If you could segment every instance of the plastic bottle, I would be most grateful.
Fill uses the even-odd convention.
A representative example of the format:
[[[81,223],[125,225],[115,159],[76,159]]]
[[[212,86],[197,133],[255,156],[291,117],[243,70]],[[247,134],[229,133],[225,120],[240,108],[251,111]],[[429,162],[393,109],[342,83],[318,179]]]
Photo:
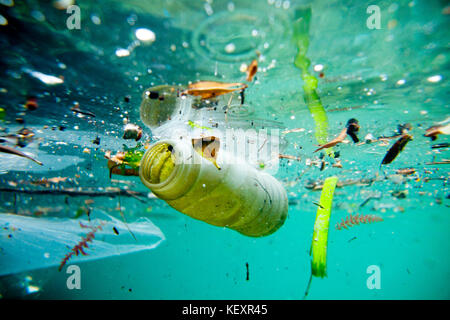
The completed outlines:
[[[288,201],[286,192],[280,182],[270,175],[254,168],[223,150],[218,152],[217,162],[220,170],[210,161],[199,154],[194,148],[191,140],[186,138],[177,140],[161,140],[152,145],[142,157],[139,174],[142,181],[155,195],[164,200],[175,209],[191,217],[205,222],[212,225],[230,228],[250,237],[259,237],[271,234],[281,227],[286,219],[288,208]]]

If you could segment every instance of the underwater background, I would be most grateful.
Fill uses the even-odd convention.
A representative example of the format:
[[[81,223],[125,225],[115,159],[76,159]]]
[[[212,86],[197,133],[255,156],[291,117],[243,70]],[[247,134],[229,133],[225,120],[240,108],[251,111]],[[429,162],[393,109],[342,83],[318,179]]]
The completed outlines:
[[[447,1],[342,1],[220,0],[42,1],[0,0],[0,113],[3,145],[13,146],[20,137],[13,134],[25,127],[33,130],[34,136],[16,148],[42,162],[42,166],[25,158],[0,152],[0,277],[0,297],[31,299],[303,299],[311,273],[310,249],[320,193],[318,186],[326,177],[337,176],[341,182],[334,194],[328,239],[327,278],[313,278],[307,299],[450,299],[450,264],[449,155],[448,136],[440,133],[434,141],[424,135],[427,129],[449,118],[450,8]],[[246,109],[241,119],[266,119],[268,126],[276,122],[287,142],[282,152],[298,159],[281,159],[275,176],[288,191],[289,215],[283,226],[271,236],[259,238],[246,237],[233,230],[212,226],[178,212],[149,193],[138,177],[110,176],[104,151],[135,147],[137,142],[123,139],[124,117],[143,128],[143,140],[155,140],[150,129],[140,120],[139,108],[144,90],[157,85],[183,85],[201,80],[241,82],[246,79],[241,67],[256,58],[259,51],[257,75],[245,92]],[[413,138],[391,164],[379,166],[395,139],[356,144],[351,141],[335,146],[340,162],[316,152],[315,123],[305,101],[301,71],[294,63],[299,50],[294,40],[296,13],[310,7],[307,56],[311,63],[309,70],[318,81],[317,91],[328,118],[328,138],[336,137],[351,117],[359,120],[359,137],[362,142],[375,138],[395,136],[405,125]],[[86,233],[76,222],[88,213],[93,217],[114,216],[121,225],[119,246],[95,250],[95,243],[86,250],[90,261],[69,261],[81,269],[81,289],[68,289],[66,270],[58,271],[59,261],[65,256],[51,253],[59,235],[42,227],[27,230],[14,226],[14,215],[38,219],[43,227],[50,221],[75,221],[79,230],[67,236],[76,242]],[[338,230],[334,226],[351,213],[381,216],[384,221]],[[80,29],[68,29],[66,8],[74,3],[81,9]],[[380,7],[380,28],[369,28],[367,8],[372,5]],[[378,266],[380,273],[380,288],[368,288],[369,266]],[[154,39],[142,41],[135,32],[140,28],[153,31]],[[90,195],[72,196],[57,191],[67,189],[92,191]],[[136,231],[137,241],[126,230],[121,213]],[[74,104],[96,117],[72,111]],[[116,192],[115,196],[91,196],[96,192]],[[109,227],[110,244],[117,240]],[[117,190],[137,191],[137,197]],[[56,259],[51,266],[41,260]],[[407,174],[397,170],[414,169]],[[47,191],[28,193],[23,190]]]

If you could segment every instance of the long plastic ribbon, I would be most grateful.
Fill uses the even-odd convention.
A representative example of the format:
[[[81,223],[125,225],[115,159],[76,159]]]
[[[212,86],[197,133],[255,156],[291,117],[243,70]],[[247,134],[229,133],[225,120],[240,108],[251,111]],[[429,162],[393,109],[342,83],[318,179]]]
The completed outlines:
[[[298,49],[298,53],[295,59],[294,63],[297,68],[301,70],[301,77],[304,82],[303,89],[305,102],[315,122],[315,135],[317,142],[321,145],[326,144],[328,140],[328,121],[326,113],[319,96],[317,92],[318,84],[318,79],[308,71],[310,65],[310,61],[306,55],[309,44],[309,27],[311,15],[311,7],[297,9],[295,12],[295,21],[293,27],[293,39]],[[334,153],[332,147],[324,150],[329,156],[334,157]]]

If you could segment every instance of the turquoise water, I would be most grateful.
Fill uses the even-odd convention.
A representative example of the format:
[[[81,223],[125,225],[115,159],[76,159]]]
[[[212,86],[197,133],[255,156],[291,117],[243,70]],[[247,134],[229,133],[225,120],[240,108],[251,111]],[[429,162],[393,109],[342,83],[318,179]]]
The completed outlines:
[[[67,273],[58,271],[58,263],[48,266],[26,256],[52,256],[52,247],[33,246],[33,234],[24,242],[15,239],[22,231],[2,223],[0,246],[0,265],[12,272],[1,272],[0,296],[36,299],[302,299],[311,274],[309,251],[320,192],[310,188],[312,182],[336,175],[340,180],[377,179],[371,183],[357,183],[337,188],[334,196],[328,240],[327,278],[312,278],[308,299],[449,299],[450,276],[448,164],[429,164],[449,160],[449,148],[431,149],[432,145],[449,142],[448,136],[440,134],[435,142],[423,136],[427,128],[449,118],[449,8],[445,1],[377,1],[380,11],[380,29],[369,29],[367,25],[369,1],[99,1],[76,1],[81,13],[80,29],[69,30],[66,25],[67,13],[52,2],[1,0],[0,5],[0,44],[1,48],[0,107],[4,109],[2,135],[14,133],[23,127],[15,118],[24,118],[26,127],[34,130],[35,140],[20,150],[31,154],[45,164],[41,166],[26,159],[0,153],[1,212],[42,219],[72,219],[77,227],[76,212],[89,206],[93,217],[109,214],[121,219],[118,205],[131,226],[136,227],[141,216],[150,219],[161,242],[154,246],[123,255],[110,248],[106,257],[82,262],[72,261],[81,269],[81,289],[67,289]],[[256,49],[261,53],[256,79],[244,93],[249,108],[242,118],[275,121],[285,130],[299,128],[299,132],[285,134],[286,146],[281,153],[301,157],[300,161],[283,159],[275,176],[286,188],[289,199],[289,214],[284,226],[272,235],[261,238],[246,237],[232,230],[212,226],[179,213],[160,200],[146,197],[148,191],[137,177],[109,176],[104,151],[136,146],[136,142],[122,139],[124,117],[143,127],[145,141],[151,139],[151,132],[139,118],[140,97],[146,88],[164,84],[175,85],[204,80],[242,82],[246,78],[239,68],[256,58]],[[335,147],[343,168],[333,167],[335,160],[327,157],[324,170],[320,170],[320,153],[312,153],[317,147],[314,122],[303,97],[301,73],[293,64],[298,49],[292,39],[296,9],[311,7],[308,56],[311,61],[310,71],[318,80],[318,94],[327,113],[329,139],[336,137],[350,118],[357,118],[361,127],[358,136],[363,142],[368,133],[375,137],[395,135],[399,125],[410,123],[413,139],[391,164],[379,168],[384,155],[396,139],[357,146],[350,140]],[[88,189],[102,192],[108,187],[144,192],[144,197],[114,197],[68,196],[50,192],[43,194],[18,192],[15,188],[34,190]],[[356,226],[346,230],[337,230],[333,227],[350,213],[373,214],[384,218],[381,222]],[[368,289],[368,266],[378,266],[380,271],[380,289]],[[155,41],[137,45],[135,32],[139,27],[154,31]],[[133,249],[136,244],[122,225],[120,242]],[[70,110],[76,101],[82,110],[94,112],[95,118],[77,115]],[[22,107],[29,96],[35,96],[39,107],[34,111]],[[60,182],[35,183],[41,178],[68,177]],[[17,260],[6,261],[4,253],[16,253],[25,248],[25,253],[17,254]],[[415,168],[415,174],[404,176],[396,172],[404,168]],[[94,244],[86,252],[94,259],[99,253]],[[73,237],[77,240],[86,233],[80,229]],[[58,78],[43,78],[33,71]],[[98,136],[101,144],[92,144]]]

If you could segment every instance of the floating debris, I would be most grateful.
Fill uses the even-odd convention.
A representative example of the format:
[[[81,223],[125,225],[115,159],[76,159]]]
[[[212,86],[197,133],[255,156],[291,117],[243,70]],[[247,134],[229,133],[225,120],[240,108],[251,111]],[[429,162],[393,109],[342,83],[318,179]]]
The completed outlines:
[[[430,147],[433,149],[447,148],[450,147],[450,143],[441,143],[439,144],[435,144]]]
[[[323,149],[329,148],[334,146],[342,142],[343,142],[347,135],[349,135],[355,143],[359,142],[359,140],[356,134],[359,130],[360,127],[357,120],[353,118],[349,120],[348,121],[346,125],[346,126],[335,139],[325,144],[320,146],[319,148],[314,151],[314,153]]]
[[[312,201],[313,204],[323,209],[325,208],[321,205],[319,204],[321,203],[313,202]]]
[[[325,144],[320,146],[319,148],[314,151],[314,153],[320,151],[320,150],[332,147],[340,143],[344,140],[347,135],[347,128],[344,128],[336,138],[329,142]]]
[[[368,133],[364,138],[364,142],[368,144],[373,142],[377,139],[370,133]]]
[[[120,58],[122,57],[126,57],[130,55],[130,50],[123,48],[118,48],[115,52],[116,56]]]
[[[88,218],[88,221],[90,221],[90,217],[91,209],[89,206],[83,206],[79,207],[75,214],[75,217],[73,218],[77,219],[81,217],[85,214]]]
[[[29,96],[31,97],[28,97],[25,104],[24,103],[24,108],[28,110],[33,111],[37,109],[39,107],[37,101],[37,97],[33,96]]]
[[[208,130],[212,130],[212,128],[204,126],[201,126],[190,120],[188,120],[188,125],[192,128],[196,128]]]
[[[357,239],[357,237],[355,236],[347,241],[349,242],[347,243],[351,243],[350,242]]]
[[[348,111],[352,111],[352,110],[364,108],[364,106],[360,105],[361,106],[344,107],[340,107],[332,109],[328,109],[327,112],[333,112]]]
[[[415,168],[405,168],[403,169],[398,169],[396,172],[396,174],[405,175],[405,176],[407,175],[411,175],[415,173],[416,172]]]
[[[119,232],[116,227],[113,227],[113,230],[116,235],[119,235]]]
[[[249,281],[249,265],[247,261],[246,264],[246,281]]]
[[[404,148],[409,141],[413,139],[412,135],[407,134],[403,134],[400,139],[395,142],[394,144],[388,151],[383,159],[381,164],[390,164],[398,155]]]
[[[379,177],[375,177],[373,178],[351,179],[340,181],[337,183],[336,187],[339,188],[351,185],[366,186],[370,185],[376,181],[382,180],[384,178]],[[305,184],[305,188],[310,189],[315,191],[320,190],[322,190],[324,185],[322,180],[310,180]]]
[[[290,155],[279,154],[279,159],[287,159],[292,160],[301,161],[301,157],[297,157]]]
[[[313,118],[315,125],[315,136],[316,140],[319,145],[326,145],[328,138],[328,120],[326,111],[320,99],[318,88],[318,80],[309,70],[311,62],[306,54],[308,50],[310,40],[310,23],[312,12],[311,7],[298,7],[294,12],[294,18],[292,34],[293,34],[292,38],[298,50],[294,60],[294,64],[301,72],[301,77],[303,81],[303,98]],[[335,152],[330,148],[324,148],[328,156],[333,157]]]
[[[356,135],[360,128],[360,127],[358,122],[359,121],[353,118],[349,120],[348,121],[346,126],[347,130],[347,133],[352,139],[354,143],[358,143],[359,141],[358,137]]]
[[[258,68],[258,63],[257,59],[254,59],[248,67],[246,71],[247,75],[246,81],[247,80],[248,82],[252,82],[255,75],[256,75]]]
[[[296,129],[291,129],[283,131],[282,134],[294,133],[299,132],[303,132],[307,129],[303,128],[294,128]]]
[[[85,111],[80,109],[79,107],[79,103],[77,101],[72,108],[70,110],[76,113],[81,114],[83,115],[92,117],[96,117],[95,114],[89,111]]]
[[[364,224],[383,221],[384,220],[380,217],[375,215],[365,214],[367,215],[361,215],[357,214],[354,216],[351,214],[346,217],[346,220],[342,219],[341,222],[337,223],[335,227],[337,230],[346,229],[360,224]]]
[[[8,21],[4,16],[0,14],[0,25],[2,26],[6,26],[8,25]]]
[[[427,129],[425,134],[424,135],[425,137],[429,137],[432,141],[436,140],[439,134],[449,135],[450,133],[450,118],[447,118],[447,119],[438,124]]]
[[[88,234],[79,241],[62,260],[59,266],[58,270],[61,271],[64,266],[67,262],[74,254],[77,256],[81,253],[83,255],[87,255],[83,248],[88,248],[88,242],[92,242],[95,237],[95,233],[100,230],[102,230],[102,226],[107,222],[102,222],[97,226],[93,227],[84,225],[80,222],[80,227],[85,228],[90,228],[91,230]]]
[[[142,132],[143,132],[141,127],[137,125],[131,123],[127,123],[124,128],[124,132],[123,139],[133,139],[136,141],[140,140],[142,136]]]
[[[53,3],[53,5],[56,9],[61,10],[65,10],[69,7],[75,3],[75,0],[54,0]]]
[[[409,193],[408,190],[400,190],[392,192],[392,196],[398,199],[405,199]]]
[[[56,184],[61,182],[65,182],[68,178],[69,177],[52,177],[54,178],[50,178],[46,179],[47,182],[54,183]]]
[[[334,167],[339,168],[343,168],[343,166],[340,160],[336,160],[336,162],[331,166]],[[335,157],[336,159],[336,156]]]
[[[156,40],[156,36],[154,32],[146,28],[138,28],[135,32],[135,34],[136,38],[144,43],[148,43],[148,44],[153,42]]]
[[[361,208],[367,204],[370,200],[375,199],[380,199],[382,197],[382,193],[380,192],[378,192],[374,194],[367,197],[359,206],[359,208]]]
[[[125,189],[110,187],[103,191],[98,191],[98,189],[94,189],[84,188],[86,189],[77,188],[53,189],[55,188],[35,190],[37,189],[10,188],[0,187],[0,192],[21,193],[27,194],[44,195],[48,194],[57,195],[79,196],[86,197],[84,196],[97,197],[112,197],[121,196],[132,197],[141,200],[141,198],[147,198],[148,194],[143,192],[133,191]]]
[[[305,299],[308,294],[312,279],[313,276],[322,278],[326,276],[327,260],[327,248],[328,238],[329,222],[334,194],[338,179],[337,177],[330,177],[325,180],[323,190],[320,199],[320,205],[317,211],[316,216],[312,241],[311,245],[310,254],[312,256],[311,265],[311,275],[305,293]]]
[[[27,155],[26,154],[11,147],[0,145],[0,152],[11,154],[29,159],[42,166],[43,164],[43,163]]]
[[[208,81],[201,81],[196,83],[189,85],[187,90],[183,91],[182,94],[187,94],[201,97],[201,99],[208,99],[212,98],[235,91],[241,90],[245,90],[248,86],[243,83],[227,83]]]
[[[221,170],[216,161],[217,159],[217,154],[219,150],[220,146],[220,142],[219,138],[212,136],[208,137],[206,137],[198,139],[192,139],[192,143],[194,150],[207,160],[211,161],[218,170]]]
[[[436,163],[436,161],[424,163],[427,165],[445,164],[450,164],[450,159],[443,159],[442,161],[438,161]]]
[[[22,70],[26,73],[27,73],[33,77],[48,85],[54,85],[63,83],[64,81],[62,78],[61,76],[61,78],[50,75],[45,74],[40,72],[31,70],[26,68],[25,68]]]
[[[431,76],[427,78],[427,81],[432,83],[436,83],[442,80],[442,76],[440,75],[433,75],[435,76]]]
[[[367,134],[363,141],[358,143],[357,145],[359,146],[361,145],[368,144],[376,142],[381,142],[380,146],[382,146],[387,145],[389,140],[398,138],[405,134],[409,134],[407,133],[412,129],[412,125],[408,123],[404,124],[399,124],[393,135],[389,136],[381,136],[377,138],[374,137],[371,133]]]
[[[35,134],[34,134],[33,130],[24,127],[24,128],[21,129],[16,132],[18,133],[1,136],[0,137],[2,142],[7,142],[23,148],[33,141],[34,139]]]
[[[108,161],[108,167],[110,171],[110,179],[113,173],[114,174],[126,176],[139,176],[139,170],[140,162],[144,153],[141,143],[138,143],[136,147],[132,148],[126,148],[125,152],[119,151],[113,157],[110,150],[106,151],[104,156]]]
[[[396,135],[393,136],[400,136],[409,133],[412,129],[412,125],[410,123],[406,123],[404,124],[400,124],[397,126]]]

